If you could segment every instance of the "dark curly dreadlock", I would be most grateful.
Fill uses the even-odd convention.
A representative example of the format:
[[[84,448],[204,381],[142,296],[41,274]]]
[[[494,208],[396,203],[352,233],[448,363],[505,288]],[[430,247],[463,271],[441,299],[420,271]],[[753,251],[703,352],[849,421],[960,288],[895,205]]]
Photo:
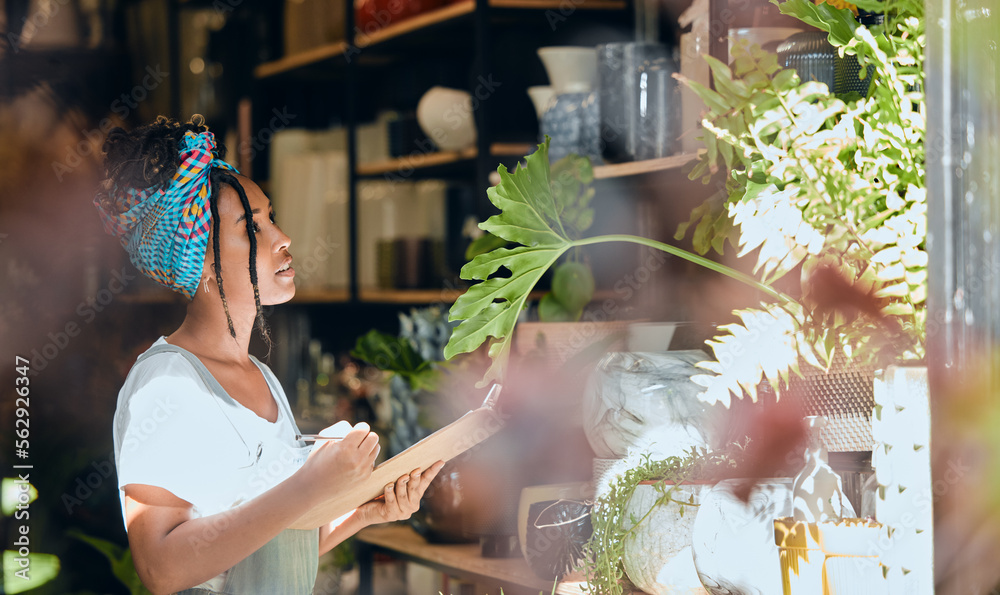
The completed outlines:
[[[187,131],[200,133],[208,130],[201,115],[196,115],[188,122],[183,124],[160,115],[153,123],[128,131],[119,127],[110,131],[103,147],[105,155],[105,187],[100,199],[104,208],[110,212],[120,212],[122,205],[115,204],[110,191],[113,187],[143,189],[167,183],[175,174],[180,165],[179,145]],[[218,198],[221,194],[222,185],[227,184],[236,191],[244,208],[247,233],[250,240],[249,267],[256,307],[255,326],[270,351],[272,345],[269,329],[263,316],[260,301],[256,262],[257,254],[257,241],[253,226],[253,215],[244,187],[231,172],[214,168],[211,172],[211,195],[209,199],[213,229],[214,270],[220,295],[226,314],[230,335],[236,336],[224,290],[220,256]],[[226,147],[218,141],[215,157],[225,159]]]

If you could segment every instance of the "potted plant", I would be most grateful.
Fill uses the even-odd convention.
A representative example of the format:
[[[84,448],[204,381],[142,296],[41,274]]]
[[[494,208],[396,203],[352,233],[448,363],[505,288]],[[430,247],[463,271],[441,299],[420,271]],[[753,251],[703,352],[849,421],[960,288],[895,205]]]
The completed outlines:
[[[591,515],[593,533],[585,549],[583,569],[587,574],[588,592],[603,595],[621,595],[626,579],[647,593],[664,593],[703,592],[692,558],[692,539],[695,517],[704,494],[720,478],[732,475],[739,466],[734,452],[693,449],[684,455],[653,460],[648,453],[636,452],[619,464],[616,476],[606,485],[598,487]]]

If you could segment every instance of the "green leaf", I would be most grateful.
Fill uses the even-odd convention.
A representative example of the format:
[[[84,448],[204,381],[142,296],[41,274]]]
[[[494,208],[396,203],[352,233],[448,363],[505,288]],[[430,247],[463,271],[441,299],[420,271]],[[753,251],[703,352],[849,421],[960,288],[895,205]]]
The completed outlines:
[[[432,364],[423,358],[408,339],[392,335],[373,329],[357,339],[355,346],[351,352],[352,356],[374,365],[380,369],[396,373],[408,381],[413,389],[425,388],[434,384],[431,377],[436,375]]]
[[[733,79],[729,67],[717,59],[709,55],[705,55],[704,58],[708,63],[713,74],[715,86],[718,92],[727,100],[730,105],[735,105],[750,98],[750,94],[745,83],[741,81]]]
[[[483,235],[471,242],[467,248],[465,254],[465,261],[471,260],[480,254],[486,253],[498,248],[506,246],[508,241],[489,233],[483,233]]]
[[[722,95],[695,81],[681,77],[681,81],[689,87],[698,97],[702,99],[713,115],[719,115],[727,113],[731,109],[731,105],[725,101]]]
[[[778,6],[781,13],[792,16],[829,34],[829,41],[837,47],[846,46],[854,37],[854,32],[859,26],[851,11],[847,8],[839,9],[827,3],[814,4],[811,0],[785,0],[781,3],[776,0],[770,0]]]

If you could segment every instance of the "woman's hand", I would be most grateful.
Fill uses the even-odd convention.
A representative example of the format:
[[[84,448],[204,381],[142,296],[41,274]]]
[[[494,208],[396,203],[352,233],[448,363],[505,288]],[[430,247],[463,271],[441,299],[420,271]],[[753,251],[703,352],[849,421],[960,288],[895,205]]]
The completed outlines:
[[[370,430],[368,424],[362,422],[355,425],[341,441],[325,440],[315,446],[299,473],[308,475],[310,486],[315,487],[314,493],[326,495],[365,479],[371,475],[375,462],[380,450],[378,436]]]
[[[412,513],[419,509],[420,501],[427,488],[444,465],[444,461],[438,461],[424,471],[416,469],[409,474],[401,476],[396,481],[385,486],[383,498],[371,501],[363,505],[358,510],[367,524],[375,524],[408,519]]]

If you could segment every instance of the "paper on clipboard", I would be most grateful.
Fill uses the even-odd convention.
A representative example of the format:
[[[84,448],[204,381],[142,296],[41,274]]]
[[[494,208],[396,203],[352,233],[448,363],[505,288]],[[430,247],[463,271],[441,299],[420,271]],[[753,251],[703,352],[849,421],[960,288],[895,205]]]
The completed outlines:
[[[365,503],[383,494],[385,486],[417,468],[426,469],[439,460],[448,461],[490,437],[502,428],[504,422],[495,408],[502,385],[495,384],[490,390],[482,406],[465,414],[457,420],[435,432],[402,452],[378,465],[370,476],[349,489],[338,493],[306,513],[291,525],[292,529],[312,529],[326,524],[346,514]]]

